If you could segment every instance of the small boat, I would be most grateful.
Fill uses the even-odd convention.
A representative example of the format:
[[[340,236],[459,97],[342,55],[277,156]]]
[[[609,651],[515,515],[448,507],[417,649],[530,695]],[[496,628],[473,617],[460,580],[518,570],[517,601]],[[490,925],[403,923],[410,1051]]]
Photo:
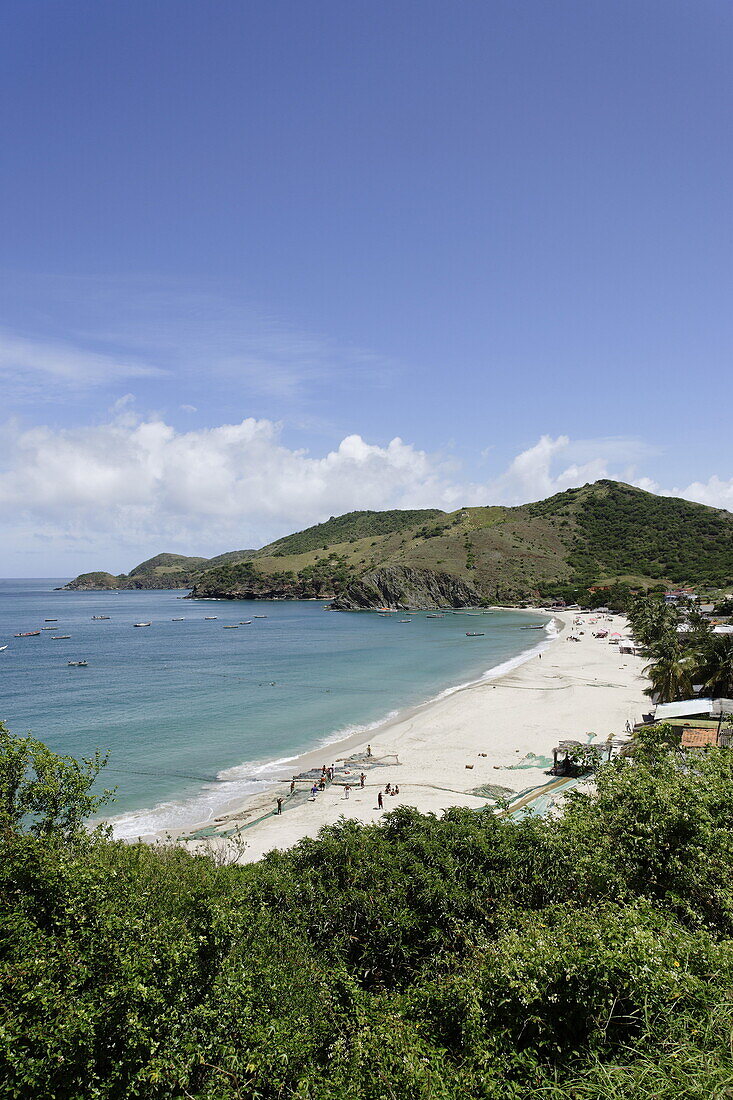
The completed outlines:
[[[261,618],[263,619],[269,617],[265,614],[257,614],[252,617],[254,618]]]
[[[252,624],[252,620],[247,620],[245,621],[241,621],[239,625],[250,625]]]
[[[204,616],[205,620],[215,620],[219,617],[217,616]]]
[[[85,659],[80,661],[71,661],[67,662],[68,667],[88,667],[88,663]]]
[[[238,624],[236,625],[225,625],[224,624],[223,629],[237,629],[239,628]]]
[[[404,620],[399,620],[399,623],[410,623],[413,621],[410,619],[402,619]]]
[[[59,620],[55,618],[46,618],[48,619],[44,619],[44,622],[50,623],[52,622],[56,622]]]
[[[485,636],[483,632],[466,632],[466,636],[469,637],[478,637]]]
[[[150,622],[141,622],[133,624],[134,627],[149,627],[153,624]]]
[[[39,629],[38,631],[26,632],[18,633],[13,636],[17,638],[22,637],[29,637],[36,636],[40,635],[41,631]]]
[[[101,615],[94,615],[93,617],[92,615],[92,620],[109,620],[111,616]]]
[[[72,636],[66,635],[54,635],[50,637],[50,640],[67,640]]]
[[[60,628],[53,626],[45,626],[40,629],[43,631],[54,631]]]
[[[6,650],[8,647],[8,645],[5,645],[0,647],[0,652]]]
[[[436,619],[443,618],[443,615],[437,614],[429,614],[425,617],[427,618]]]
[[[185,621],[184,618],[180,617],[182,618],[174,618],[170,621],[176,622]]]

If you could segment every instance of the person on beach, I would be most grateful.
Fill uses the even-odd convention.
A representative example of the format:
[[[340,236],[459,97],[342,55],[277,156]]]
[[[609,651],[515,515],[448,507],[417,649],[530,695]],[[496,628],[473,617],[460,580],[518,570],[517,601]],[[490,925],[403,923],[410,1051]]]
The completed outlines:
[[[365,779],[366,777],[364,772],[362,771],[360,775],[360,786],[363,790],[365,783]]]
[[[385,794],[390,795],[391,795],[392,792],[391,783],[387,782],[385,789]]]
[[[348,800],[350,793],[350,788],[349,784],[346,784],[344,788],[344,798]]]
[[[399,795],[399,788],[396,784],[392,792],[393,795]]]
[[[290,784],[290,792],[291,796],[294,793],[295,789],[295,777],[293,777]]]
[[[379,810],[383,810],[383,796],[382,791],[378,791],[377,801]]]
[[[321,778],[319,782],[319,788],[321,792],[325,789],[326,781],[324,776],[321,776]]]
[[[371,757],[372,755],[372,751],[370,743],[369,745],[368,743],[366,753],[367,757]]]
[[[281,796],[276,798],[277,805],[276,815],[281,815],[282,813],[283,798]]]

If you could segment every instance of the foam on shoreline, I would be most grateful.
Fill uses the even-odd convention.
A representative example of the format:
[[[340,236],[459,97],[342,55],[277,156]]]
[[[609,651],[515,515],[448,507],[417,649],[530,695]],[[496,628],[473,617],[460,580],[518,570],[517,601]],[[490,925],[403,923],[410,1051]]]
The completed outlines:
[[[599,742],[622,734],[628,721],[636,721],[648,703],[644,695],[643,658],[624,655],[585,627],[574,644],[562,645],[558,628],[572,625],[573,613],[565,613],[547,626],[539,643],[488,671],[477,681],[453,688],[387,722],[367,737],[360,735],[340,744],[330,759],[345,762],[357,778],[368,739],[377,768],[367,768],[365,787],[355,784],[348,797],[342,783],[333,784],[311,799],[297,798],[290,804],[285,783],[278,789],[285,799],[282,814],[275,814],[273,792],[252,798],[220,824],[218,834],[191,839],[192,851],[200,844],[228,848],[227,835],[245,829],[229,855],[243,861],[255,861],[274,848],[285,849],[346,817],[365,823],[379,823],[383,813],[400,805],[412,806],[422,813],[441,814],[451,807],[478,809],[494,804],[493,790],[513,791],[515,799],[548,785],[547,769],[553,746],[566,737]],[[324,754],[315,752],[299,758],[293,769],[302,772],[322,766]],[[397,797],[386,795],[386,785],[400,787]],[[563,795],[554,790],[546,805]],[[378,804],[377,793],[383,791],[383,808]]]
[[[440,701],[482,683],[499,678],[540,653],[557,638],[564,624],[554,616],[545,625],[541,641],[507,660],[489,668],[477,678],[451,686],[417,704],[398,710],[393,710],[372,722],[342,727],[321,738],[310,748],[293,755],[267,761],[245,762],[223,769],[216,774],[217,784],[205,784],[195,796],[179,800],[165,800],[151,807],[128,812],[105,819],[112,827],[115,838],[125,840],[145,839],[203,826],[232,813],[283,782],[293,769],[285,766],[295,764],[295,771],[301,771],[313,755],[326,748],[339,752],[363,742],[391,725]],[[545,613],[532,609],[527,609],[536,615]]]

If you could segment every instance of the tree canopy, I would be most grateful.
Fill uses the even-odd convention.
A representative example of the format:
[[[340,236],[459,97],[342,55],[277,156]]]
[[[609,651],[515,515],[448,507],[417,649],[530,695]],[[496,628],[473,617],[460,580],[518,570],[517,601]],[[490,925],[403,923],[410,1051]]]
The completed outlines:
[[[7,828],[0,839],[0,1095],[18,1100],[164,1100],[194,1096],[198,1100],[404,1100],[499,1100],[542,1097],[564,1100],[700,1098],[729,1095],[733,1084],[730,993],[733,980],[733,753],[716,749],[685,760],[661,738],[638,754],[600,767],[593,790],[570,797],[561,816],[500,818],[491,810],[453,809],[437,818],[403,806],[372,826],[342,820],[319,835],[251,866],[228,865],[169,846],[127,845],[66,828],[64,813],[55,815],[58,830]],[[2,740],[3,775],[18,775],[19,742]],[[73,783],[65,788],[71,806],[78,806]]]

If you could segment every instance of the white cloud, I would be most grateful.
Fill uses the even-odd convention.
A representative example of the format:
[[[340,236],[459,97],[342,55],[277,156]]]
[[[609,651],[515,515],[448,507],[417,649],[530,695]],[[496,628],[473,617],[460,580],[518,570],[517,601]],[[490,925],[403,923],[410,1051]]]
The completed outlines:
[[[714,474],[705,482],[696,481],[684,487],[675,487],[671,489],[665,489],[652,479],[643,477],[633,482],[639,487],[660,495],[677,497],[719,508],[733,511],[733,478],[725,480]]]
[[[82,349],[60,343],[48,343],[30,340],[5,333],[0,333],[0,376],[8,377],[15,386],[25,380],[40,380],[73,387],[101,385],[127,378],[139,378],[161,376],[167,372],[130,358],[119,358]]]
[[[282,444],[278,425],[268,420],[246,419],[240,423],[180,433],[160,419],[136,420],[125,407],[113,421],[97,427],[58,431],[44,426],[23,430],[14,424],[5,425],[0,442],[7,463],[0,473],[0,515],[7,527],[41,528],[60,538],[88,537],[98,544],[113,536],[128,545],[147,544],[148,540],[229,544],[257,542],[351,508],[427,505],[441,499],[446,489],[440,462],[396,438],[385,447],[370,445],[356,435],[346,437],[336,450],[318,458]]]
[[[385,446],[373,445],[356,434],[345,437],[335,449],[320,457],[284,445],[276,422],[253,418],[212,428],[178,432],[160,417],[138,418],[125,398],[108,424],[62,431],[46,427],[22,428],[11,421],[0,432],[0,515],[5,531],[5,546],[29,553],[44,540],[54,553],[71,552],[78,568],[126,568],[148,551],[171,549],[194,553],[260,545],[276,537],[348,510],[437,506],[449,510],[464,505],[492,503],[514,504],[538,499],[600,477],[629,477],[630,466],[646,449],[635,441],[572,441],[566,436],[545,436],[516,456],[502,474],[484,483],[464,483],[453,463],[396,438]],[[733,484],[713,477],[705,485],[697,483],[676,493],[712,504],[733,504]],[[642,487],[660,490],[643,478],[633,479]]]

